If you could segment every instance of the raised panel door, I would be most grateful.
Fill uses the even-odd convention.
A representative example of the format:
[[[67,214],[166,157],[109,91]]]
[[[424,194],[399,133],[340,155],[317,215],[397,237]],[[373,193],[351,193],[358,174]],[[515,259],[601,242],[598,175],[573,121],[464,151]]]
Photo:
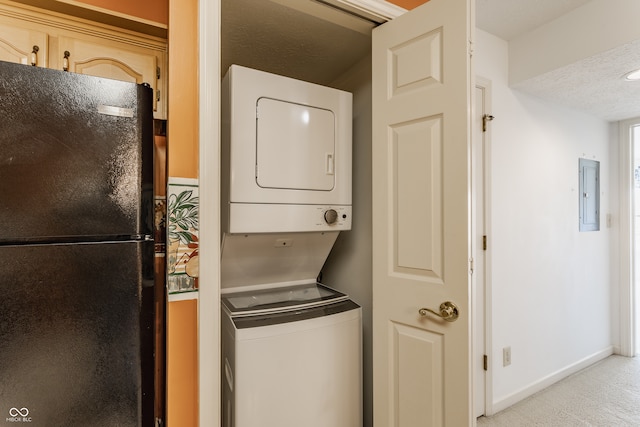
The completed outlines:
[[[472,80],[470,50],[473,2],[469,0],[431,0],[425,4],[373,30],[373,142],[373,341],[374,423],[380,427],[459,427],[473,424],[471,363],[470,262],[471,253],[470,150]],[[458,314],[445,321],[437,315],[449,316],[455,309],[443,303],[454,303]]]
[[[44,32],[29,29],[14,25],[7,17],[0,18],[0,60],[9,62],[33,65],[47,67],[48,35]]]
[[[106,40],[96,40],[61,36],[59,40],[58,61],[60,68],[72,72],[136,83],[147,83],[154,91],[154,111],[156,117],[163,112],[158,101],[158,69],[160,59],[155,52],[143,48]]]

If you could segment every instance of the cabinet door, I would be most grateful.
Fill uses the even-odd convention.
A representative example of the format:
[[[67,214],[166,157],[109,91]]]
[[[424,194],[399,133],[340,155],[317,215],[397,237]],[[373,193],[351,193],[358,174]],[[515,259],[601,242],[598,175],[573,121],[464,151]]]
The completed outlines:
[[[97,41],[63,36],[59,37],[58,61],[59,67],[71,72],[137,83],[148,83],[154,91],[154,117],[161,118],[164,114],[159,98],[158,78],[161,59],[158,53],[150,49],[103,39]]]
[[[0,20],[0,60],[9,62],[35,65],[45,67],[47,66],[47,51],[48,45],[46,33],[11,25],[11,22],[3,20]]]

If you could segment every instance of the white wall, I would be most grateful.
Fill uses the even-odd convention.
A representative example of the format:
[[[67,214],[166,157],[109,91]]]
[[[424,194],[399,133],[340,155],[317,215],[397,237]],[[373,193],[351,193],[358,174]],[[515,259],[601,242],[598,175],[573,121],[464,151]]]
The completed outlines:
[[[492,82],[492,114],[496,119],[491,123],[490,160],[491,168],[489,246],[491,257],[489,289],[492,309],[492,347],[489,354],[492,371],[493,409],[498,411],[587,363],[609,354],[613,343],[611,314],[616,305],[611,299],[611,236],[616,228],[607,228],[606,216],[615,210],[610,194],[616,184],[610,177],[611,167],[617,164],[611,157],[609,146],[609,124],[592,116],[560,107],[512,90],[508,86],[508,43],[478,29],[475,52],[476,74]],[[578,232],[578,161],[582,157],[600,161],[601,184],[601,230],[596,232]],[[502,349],[507,346],[512,349],[512,365],[502,367]]]

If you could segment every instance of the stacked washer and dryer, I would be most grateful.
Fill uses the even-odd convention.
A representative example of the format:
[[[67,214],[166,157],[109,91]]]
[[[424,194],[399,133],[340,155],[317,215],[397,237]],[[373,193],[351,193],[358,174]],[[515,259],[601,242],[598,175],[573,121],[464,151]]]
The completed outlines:
[[[222,399],[223,427],[362,427],[362,325],[360,307],[346,295],[316,281],[340,231],[351,229],[351,147],[352,95],[347,92],[234,65],[230,67],[222,86],[222,229],[223,233],[221,267],[222,307]]]

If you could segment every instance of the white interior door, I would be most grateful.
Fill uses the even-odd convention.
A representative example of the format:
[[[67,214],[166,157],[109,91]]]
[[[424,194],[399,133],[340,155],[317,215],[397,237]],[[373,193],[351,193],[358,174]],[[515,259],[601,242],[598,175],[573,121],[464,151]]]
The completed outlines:
[[[472,395],[470,285],[470,152],[472,79],[470,51],[472,8],[472,0],[433,0],[375,29],[373,34],[373,308],[374,420],[376,427],[395,426],[464,426],[473,424]],[[457,307],[459,318],[452,322],[445,321],[427,311],[419,312],[422,307],[438,311],[443,302],[453,302]]]

